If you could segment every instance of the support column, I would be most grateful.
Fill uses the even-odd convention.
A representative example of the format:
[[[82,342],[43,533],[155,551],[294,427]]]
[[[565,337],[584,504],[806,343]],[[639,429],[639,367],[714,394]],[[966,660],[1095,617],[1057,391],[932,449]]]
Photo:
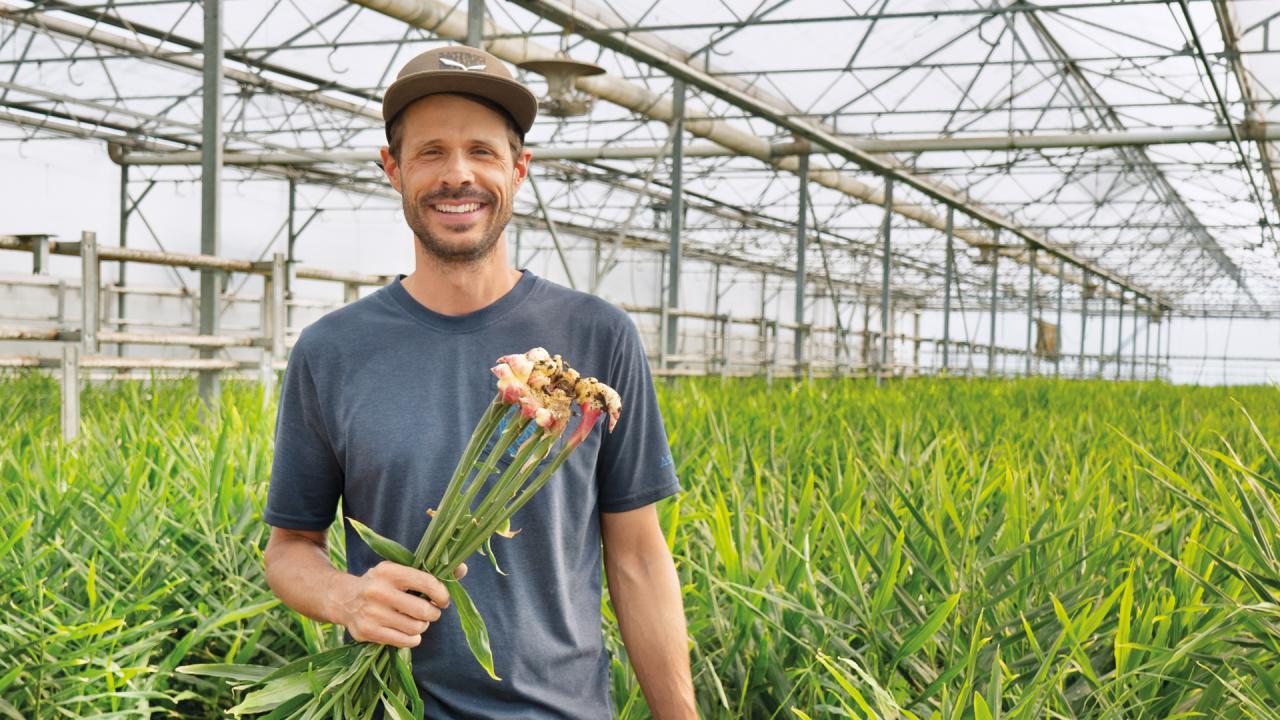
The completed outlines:
[[[36,236],[32,238],[32,273],[38,275],[49,275],[49,236]]]
[[[468,0],[467,33],[465,45],[482,50],[482,40],[485,9],[485,0]]]
[[[96,233],[88,231],[82,232],[80,247],[81,267],[81,347],[86,354],[96,353],[99,349],[98,336],[100,313],[100,269],[97,250]]]
[[[1156,358],[1155,373],[1156,379],[1163,379],[1163,365],[1160,358],[1163,335],[1164,318],[1163,313],[1157,324],[1156,353]]]
[[[671,321],[669,310],[668,294],[664,284],[667,274],[667,252],[660,252],[658,279],[659,295],[659,325],[658,332],[659,368],[665,369],[669,366],[667,360],[668,352],[668,327]]]
[[[201,254],[220,256],[220,221],[221,173],[223,161],[223,135],[221,122],[223,69],[222,32],[222,0],[204,0],[204,18],[202,138],[201,217]],[[222,272],[203,268],[200,272],[200,335],[218,335]],[[219,376],[217,371],[203,369],[199,374],[199,392],[207,410],[211,409],[219,393]],[[215,348],[201,348],[199,357],[212,358],[215,354]]]
[[[1025,375],[1030,376],[1033,370],[1035,343],[1035,314],[1036,308],[1035,285],[1035,268],[1037,252],[1033,246],[1030,250],[1030,262],[1028,268],[1028,302],[1027,325],[1026,355],[1024,371]]]
[[[1172,324],[1173,318],[1172,311],[1167,309],[1169,325],[1169,333],[1166,334],[1165,341],[1165,362],[1167,381],[1172,381],[1171,349],[1172,333],[1173,328]]]
[[[1106,314],[1108,301],[1107,292],[1107,282],[1104,278],[1100,283],[1100,287],[1102,296],[1101,303],[1100,332],[1098,357],[1097,378],[1102,379],[1104,372],[1105,359],[1107,354],[1106,349]]]
[[[1063,342],[1062,329],[1064,279],[1065,275],[1065,260],[1059,257],[1059,272],[1057,290],[1057,302],[1055,326],[1055,344],[1053,361],[1055,378],[1060,377]]]
[[[761,271],[760,301],[759,310],[759,339],[758,343],[760,364],[762,372],[768,377],[768,331],[766,319],[767,293],[767,273]]]
[[[1124,288],[1119,288],[1119,304],[1117,320],[1117,340],[1115,354],[1115,360],[1116,366],[1115,375],[1115,379],[1119,380],[1122,376],[1123,362],[1122,352],[1123,336],[1123,330],[1125,303],[1125,292]]]
[[[807,154],[801,154],[799,158],[799,206],[796,231],[797,255],[795,277],[795,314],[794,357],[798,374],[806,358],[804,352],[805,324],[806,245],[806,237],[809,199],[808,184],[809,158]]]
[[[79,347],[73,343],[62,343],[60,424],[63,439],[68,442],[75,440],[79,433],[80,421],[79,355]]]
[[[1079,370],[1078,377],[1084,379],[1086,370],[1086,335],[1089,297],[1091,293],[1090,285],[1091,275],[1089,271],[1082,269],[1083,281],[1081,289],[1080,332]]]
[[[1151,316],[1151,311],[1150,304],[1148,304],[1144,320],[1144,348],[1142,380],[1149,380],[1150,372],[1150,350],[1151,340],[1150,336]]]
[[[994,377],[996,370],[995,364],[996,355],[998,297],[998,271],[1000,230],[996,229],[990,256],[991,267],[990,290],[990,322],[988,352],[988,364],[987,373],[989,377]]]
[[[712,341],[704,347],[704,352],[708,354],[707,370],[709,374],[712,367],[716,367],[723,376],[724,343],[726,339],[723,333],[724,326],[720,316],[720,284],[721,266],[718,262],[713,264],[712,301],[712,319],[709,324]]]
[[[119,218],[118,245],[122,248],[127,247],[128,223],[130,212],[128,191],[129,175],[129,164],[120,164]],[[117,266],[116,318],[115,329],[120,332],[127,332],[126,315],[126,305],[127,263],[121,260]],[[117,347],[117,355],[123,357],[125,353],[125,346],[122,342]]]
[[[293,176],[288,179],[288,208],[286,258],[287,268],[284,289],[286,304],[286,328],[294,326],[294,311],[292,306],[287,303],[292,297],[294,270],[296,266],[296,242],[300,231],[295,227],[297,182]]]
[[[1133,330],[1130,357],[1130,377],[1133,381],[1138,379],[1137,372],[1137,336],[1140,317],[1136,294],[1133,310]]]
[[[892,177],[885,177],[885,210],[882,231],[882,275],[881,298],[881,326],[880,349],[876,375],[878,385],[883,384],[883,374],[888,364],[891,335],[891,255],[892,244],[891,239],[893,192],[894,181]]]
[[[666,352],[668,357],[678,353],[678,317],[670,316],[669,311],[680,307],[681,240],[683,220],[682,174],[683,154],[683,136],[686,88],[684,81],[677,79],[673,83],[672,170],[670,193],[670,256],[668,264],[668,314],[666,328]]]
[[[912,356],[912,375],[920,375],[920,360],[921,340],[920,336],[921,328],[921,314],[918,310],[913,313]]]
[[[865,374],[873,364],[870,323],[871,315],[871,307],[870,298],[864,298],[863,311],[863,327],[862,336],[861,359],[862,369]]]
[[[952,286],[954,270],[954,207],[948,205],[947,210],[945,230],[946,242],[945,246],[944,279],[943,326],[942,351],[942,369],[944,374],[949,370],[950,362],[950,322]]]

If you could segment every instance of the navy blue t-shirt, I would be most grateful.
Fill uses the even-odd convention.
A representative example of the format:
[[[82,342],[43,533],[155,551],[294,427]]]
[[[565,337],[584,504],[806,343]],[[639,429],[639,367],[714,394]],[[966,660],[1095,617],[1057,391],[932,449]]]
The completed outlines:
[[[440,315],[414,300],[397,279],[379,291],[331,313],[302,331],[285,372],[277,421],[275,454],[264,520],[276,528],[321,531],[331,526],[341,498],[343,513],[412,549],[418,542],[475,425],[497,391],[490,369],[500,356],[540,346],[563,357],[585,376],[595,376],[618,391],[624,403],[616,431],[605,435],[602,422],[531,501],[512,517],[513,539],[493,538],[493,550],[504,577],[480,554],[467,559],[470,571],[463,583],[487,625],[499,682],[491,679],[469,653],[457,616],[449,611],[429,628],[413,652],[415,673],[429,718],[606,718],[614,713],[609,694],[609,659],[603,643],[600,609],[602,564],[599,513],[632,510],[680,491],[647,363],[636,327],[624,311],[597,297],[558,286],[526,271],[511,291],[486,308],[463,316]],[[358,576],[381,561],[346,524],[348,571]]]

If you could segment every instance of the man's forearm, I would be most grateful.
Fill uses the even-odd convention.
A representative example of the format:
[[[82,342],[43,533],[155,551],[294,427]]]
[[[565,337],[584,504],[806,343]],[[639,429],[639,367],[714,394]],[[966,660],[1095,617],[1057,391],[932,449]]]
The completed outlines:
[[[678,576],[669,553],[664,544],[661,551],[617,561],[606,560],[610,596],[627,652],[655,720],[696,718],[696,708],[690,674],[687,631]]]
[[[340,604],[333,602],[334,591],[354,581],[354,577],[334,567],[329,558],[327,548],[311,540],[298,536],[289,536],[273,540],[265,552],[266,578],[269,586],[285,605],[303,615],[321,622],[345,625],[346,618],[342,616]]]

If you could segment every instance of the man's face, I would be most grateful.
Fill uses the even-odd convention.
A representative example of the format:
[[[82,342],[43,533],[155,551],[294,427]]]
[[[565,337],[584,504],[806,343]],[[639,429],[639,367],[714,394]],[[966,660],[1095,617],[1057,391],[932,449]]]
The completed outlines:
[[[490,256],[511,217],[513,196],[527,174],[530,155],[528,151],[513,159],[505,119],[491,109],[458,95],[432,95],[416,101],[404,110],[399,121],[403,130],[398,160],[383,149],[384,169],[391,183],[401,195],[406,220],[425,251],[439,261],[450,264],[471,264]]]

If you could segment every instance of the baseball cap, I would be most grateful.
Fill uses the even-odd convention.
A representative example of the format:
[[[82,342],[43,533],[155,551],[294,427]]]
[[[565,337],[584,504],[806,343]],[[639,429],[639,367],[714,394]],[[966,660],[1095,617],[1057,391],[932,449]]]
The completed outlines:
[[[538,108],[537,98],[528,88],[516,81],[500,59],[482,50],[466,46],[447,46],[422,53],[411,59],[401,68],[396,79],[388,88],[383,98],[382,114],[387,125],[407,106],[425,96],[442,93],[464,93],[486,98],[506,110],[523,133],[527,133],[533,124]]]

